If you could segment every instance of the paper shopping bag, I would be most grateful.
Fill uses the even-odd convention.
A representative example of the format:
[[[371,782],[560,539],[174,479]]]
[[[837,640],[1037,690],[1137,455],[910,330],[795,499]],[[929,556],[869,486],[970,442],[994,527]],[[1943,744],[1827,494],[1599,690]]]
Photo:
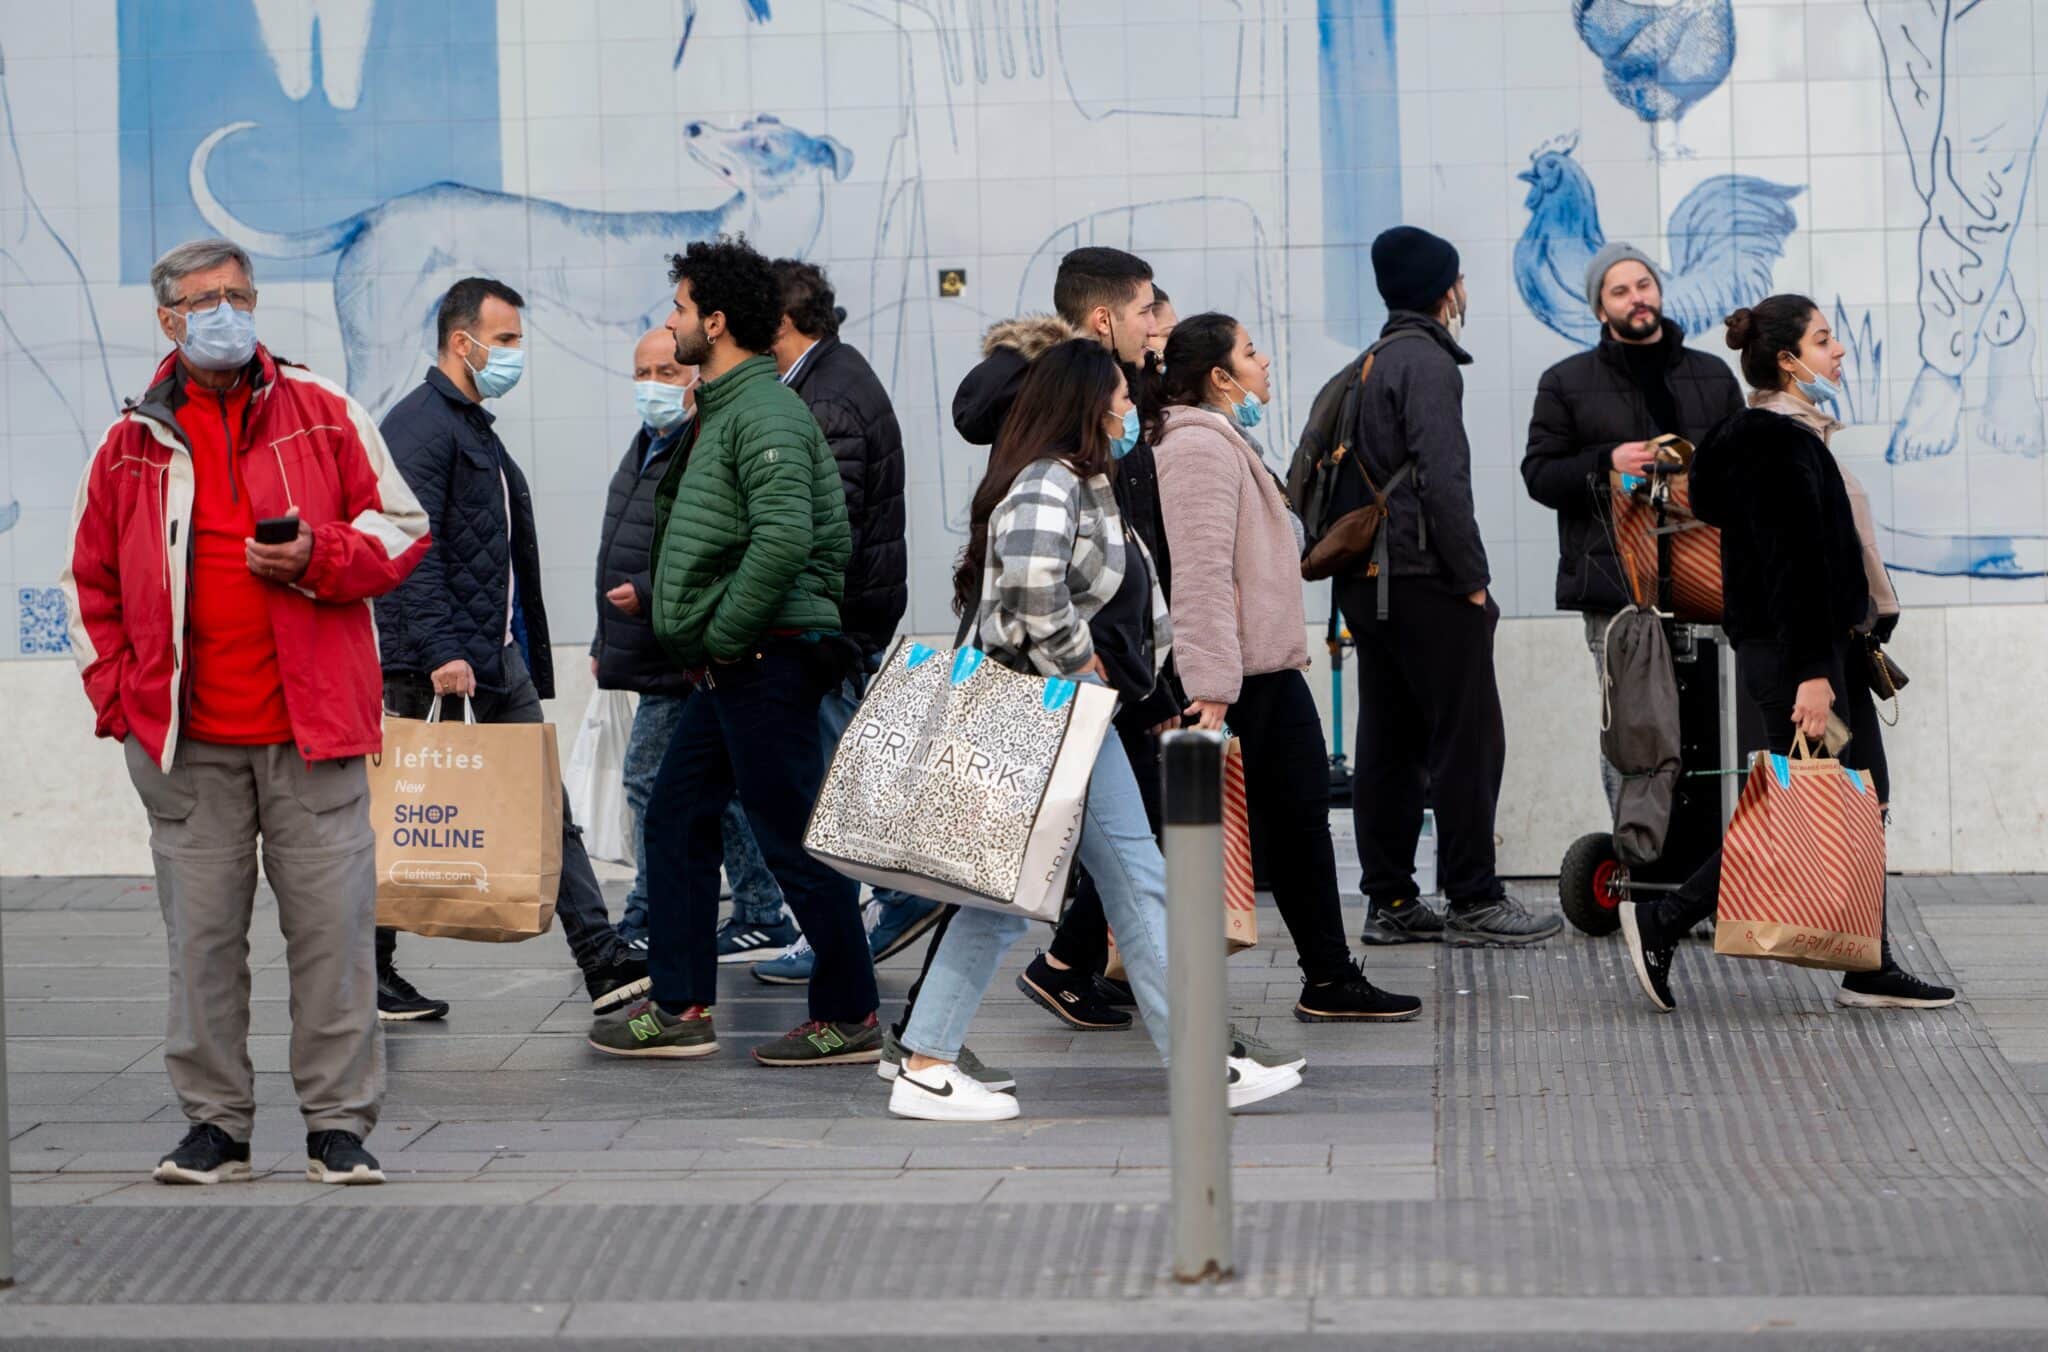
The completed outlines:
[[[1776,960],[1808,967],[1850,971],[1874,971],[1880,964],[1885,898],[1885,844],[1880,811],[1869,776],[1826,758],[1756,753],[1723,846],[1715,943],[1717,953]]]
[[[1237,952],[1257,945],[1256,897],[1241,740],[1233,737],[1228,744],[1223,767],[1223,863],[1226,939],[1229,952]]]
[[[580,829],[587,856],[628,865],[635,863],[632,814],[625,799],[624,775],[635,710],[635,695],[626,691],[594,689],[569,758],[564,777],[572,815]]]
[[[1610,471],[1611,510],[1615,539],[1639,603],[1660,607],[1659,541],[1668,542],[1671,612],[1681,621],[1718,624],[1723,617],[1723,584],[1720,555],[1720,531],[1694,517],[1690,506],[1689,475],[1685,472],[1663,472],[1646,479]]]
[[[948,652],[900,639],[875,675],[833,755],[805,834],[806,850],[848,877],[930,898],[1021,915],[1050,923],[1057,920],[1078,843],[1089,781],[1116,704],[1107,686],[1012,673],[972,647]]]
[[[562,784],[555,729],[549,724],[483,724],[412,720],[385,716],[383,753],[370,759],[372,821],[377,833],[377,924],[425,935],[491,942],[519,941],[547,932],[552,923],[562,863]]]

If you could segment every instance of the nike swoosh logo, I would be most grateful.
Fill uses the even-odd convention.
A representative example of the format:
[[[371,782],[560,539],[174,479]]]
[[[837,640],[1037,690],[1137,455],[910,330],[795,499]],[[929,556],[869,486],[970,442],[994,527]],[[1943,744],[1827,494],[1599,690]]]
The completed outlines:
[[[925,1082],[918,1080],[905,1071],[900,1077],[921,1089],[938,1097],[950,1097],[954,1092],[952,1083],[948,1081],[939,1086],[934,1086]]]

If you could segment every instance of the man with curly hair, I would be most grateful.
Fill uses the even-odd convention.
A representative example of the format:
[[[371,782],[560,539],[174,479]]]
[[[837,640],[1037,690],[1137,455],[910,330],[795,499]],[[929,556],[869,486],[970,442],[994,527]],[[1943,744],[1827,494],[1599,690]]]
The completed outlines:
[[[700,368],[696,423],[657,491],[651,590],[654,634],[672,658],[696,680],[647,803],[650,999],[594,1024],[589,1041],[596,1050],[620,1056],[688,1058],[717,1051],[710,1009],[716,999],[720,815],[734,796],[815,955],[807,1022],[753,1054],[764,1065],[874,1064],[882,1048],[875,978],[854,883],[806,854],[801,839],[826,766],[817,715],[824,695],[860,666],[860,646],[843,634],[840,607],[852,541],[838,466],[817,422],[768,354],[784,314],[780,288],[768,261],[738,238],[696,242],[672,259],[676,361]]]

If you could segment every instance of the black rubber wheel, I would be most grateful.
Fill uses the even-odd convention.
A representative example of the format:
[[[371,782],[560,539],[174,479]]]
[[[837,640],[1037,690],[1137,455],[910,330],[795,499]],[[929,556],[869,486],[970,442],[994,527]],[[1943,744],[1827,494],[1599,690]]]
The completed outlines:
[[[1560,900],[1563,913],[1577,929],[1590,936],[1612,935],[1619,927],[1618,904],[1627,892],[1627,872],[1616,856],[1611,834],[1597,833],[1581,837],[1566,851],[1560,867]]]

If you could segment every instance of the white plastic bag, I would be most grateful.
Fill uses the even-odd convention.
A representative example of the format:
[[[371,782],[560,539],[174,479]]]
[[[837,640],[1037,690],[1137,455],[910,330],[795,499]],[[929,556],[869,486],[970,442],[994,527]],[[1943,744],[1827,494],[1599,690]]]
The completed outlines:
[[[634,835],[631,816],[625,797],[623,777],[636,703],[630,692],[593,690],[563,776],[574,820],[580,828],[587,856],[628,865],[634,864]]]

